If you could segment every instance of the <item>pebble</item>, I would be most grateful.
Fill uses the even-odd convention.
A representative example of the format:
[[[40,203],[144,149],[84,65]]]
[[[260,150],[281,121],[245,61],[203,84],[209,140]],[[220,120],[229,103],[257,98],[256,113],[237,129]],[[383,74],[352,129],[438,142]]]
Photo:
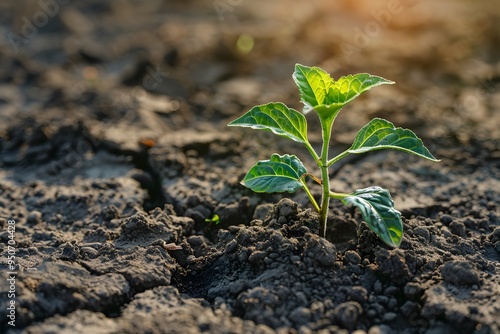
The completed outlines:
[[[362,306],[358,302],[348,301],[350,302],[345,302],[336,307],[334,311],[336,316],[337,321],[341,324],[341,326],[351,331],[355,328],[359,317],[363,310]]]
[[[412,301],[406,301],[401,307],[400,312],[406,317],[408,317],[417,309],[418,305],[418,304]]]
[[[236,226],[232,225],[234,226],[229,226],[228,228],[229,232],[233,234],[237,234],[240,230],[240,227],[238,226]]]
[[[84,254],[84,256],[90,259],[94,259],[98,257],[99,257],[99,252],[95,249],[91,247],[81,247],[80,251]]]
[[[463,222],[466,227],[472,229],[476,228],[476,220],[470,217],[466,217]]]
[[[441,228],[441,232],[444,238],[448,238],[452,236],[452,234],[448,227],[444,226],[442,227]]]
[[[423,289],[417,284],[412,282],[408,282],[404,288],[404,293],[407,298],[411,300],[418,300],[422,294],[423,293]]]
[[[249,283],[245,280],[241,279],[234,282],[229,285],[229,292],[234,295],[236,295],[240,293],[246,289],[249,285]]]
[[[304,326],[299,327],[298,332],[297,330],[297,334],[314,334],[314,333],[311,329],[304,325]]]
[[[394,309],[397,305],[398,304],[397,300],[393,297],[392,296],[389,300],[389,302],[387,304],[387,308],[390,309]]]
[[[361,262],[361,258],[359,254],[357,252],[350,250],[345,253],[345,257],[348,262],[352,264],[358,264]]]
[[[233,240],[227,244],[225,252],[227,255],[227,253],[231,253],[233,251],[237,248],[238,244],[236,241],[237,240]]]
[[[298,210],[298,204],[295,202],[287,198],[284,198],[278,202],[277,206],[279,214],[284,217],[289,218],[297,214]]]
[[[266,325],[262,324],[258,324],[255,330],[255,333],[258,334],[272,334],[276,332],[270,328]]]
[[[388,302],[389,298],[387,296],[383,295],[380,295],[376,297],[376,301],[381,304],[386,305]]]
[[[393,312],[389,312],[385,314],[384,313],[383,320],[385,322],[390,322],[397,318],[397,314]]]
[[[238,261],[241,263],[243,263],[247,261],[248,257],[248,253],[247,251],[243,251],[238,254]]]
[[[255,251],[248,257],[248,261],[251,263],[257,263],[263,261],[267,254],[265,252],[259,251]]]
[[[366,289],[364,287],[360,286],[354,286],[353,288],[348,291],[349,298],[350,296],[352,300],[362,303],[366,302],[368,299],[368,293]]]
[[[38,211],[35,210],[30,213],[27,218],[27,222],[31,224],[36,224],[41,222],[42,218],[42,214]]]
[[[389,296],[389,295],[391,296],[395,294],[399,290],[398,288],[394,286],[391,286],[389,287],[384,290],[384,294]]]
[[[466,228],[463,222],[454,221],[450,223],[449,228],[451,232],[452,233],[463,238],[467,237],[466,236]]]
[[[381,324],[383,325],[377,325],[373,326],[368,330],[368,334],[392,334],[393,332],[391,328],[389,326],[385,325]]]
[[[280,254],[275,252],[271,253],[267,256],[271,259],[276,259],[280,257]]]
[[[466,286],[479,285],[480,281],[479,274],[472,264],[466,261],[452,261],[445,263],[441,269],[441,273],[443,278],[446,282],[457,286],[461,286],[466,285]]]
[[[430,234],[428,229],[424,227],[420,226],[416,228],[413,231],[416,236],[420,236],[421,237],[427,242],[429,242],[430,238]]]
[[[332,267],[336,259],[336,255],[337,251],[335,246],[324,238],[320,238],[316,235],[310,235],[308,239],[304,255],[307,258],[313,259],[320,267]]]
[[[290,313],[290,318],[294,323],[299,324],[304,324],[310,321],[312,317],[312,315],[311,310],[305,307],[299,307],[295,309]]]
[[[255,208],[254,213],[252,219],[256,219],[265,220],[266,217],[271,213],[274,206],[272,204],[268,203],[264,204],[260,204]]]
[[[447,225],[451,223],[453,220],[452,216],[451,216],[447,214],[443,214],[440,219],[440,220],[442,223]]]

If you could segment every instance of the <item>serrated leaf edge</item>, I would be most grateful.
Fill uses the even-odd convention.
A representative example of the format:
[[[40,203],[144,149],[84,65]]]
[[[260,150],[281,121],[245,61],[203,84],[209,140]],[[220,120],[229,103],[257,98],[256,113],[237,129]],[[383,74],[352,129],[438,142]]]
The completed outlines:
[[[303,114],[296,110],[287,106],[280,102],[270,102],[270,103],[258,105],[253,107],[247,112],[229,123],[228,126],[233,126],[246,127],[254,129],[270,131],[277,135],[289,138],[297,142],[304,143],[308,142],[307,133],[307,122]],[[261,112],[271,118],[279,126],[273,127],[263,124],[261,124],[256,121],[256,124],[250,123],[242,123],[238,124],[237,122],[248,117],[256,118],[254,116],[248,115],[257,108],[261,109],[270,105],[278,105],[282,106],[299,118],[303,125],[305,129],[301,129],[295,126],[291,119],[289,114],[282,113],[287,119],[294,130],[302,136],[299,137],[283,128],[278,121],[270,115]]]
[[[380,118],[374,118],[361,129],[356,136],[355,140],[351,147],[347,151],[348,153],[359,154],[377,150],[390,149],[398,150],[407,153],[413,154],[426,159],[437,162],[441,161],[440,159],[436,159],[423,143],[422,139],[417,136],[412,130],[400,127],[396,127],[393,123],[387,120]],[[417,141],[415,142],[418,144],[410,148],[406,148],[392,145],[380,145],[374,146],[362,147],[366,141],[376,133],[387,129],[396,131],[401,130],[404,132],[408,132],[414,136],[401,137],[398,139],[410,138]],[[362,141],[360,145],[356,146],[360,148],[353,148],[356,143],[356,140],[358,136],[365,128],[370,126],[373,121],[381,121],[390,126],[378,129],[371,135],[367,137]],[[429,154],[429,156],[413,151],[412,148],[418,148],[421,147]]]

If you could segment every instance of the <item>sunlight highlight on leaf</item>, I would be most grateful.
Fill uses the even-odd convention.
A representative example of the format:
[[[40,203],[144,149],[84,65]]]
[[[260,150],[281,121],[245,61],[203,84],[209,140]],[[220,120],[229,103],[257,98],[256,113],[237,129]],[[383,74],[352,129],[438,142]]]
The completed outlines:
[[[277,193],[286,192],[293,193],[304,185],[300,182],[300,177],[308,172],[300,160],[296,156],[286,154],[282,156],[273,153],[270,160],[263,160],[256,163],[249,171],[243,180],[242,184],[256,192],[261,193]]]
[[[249,111],[227,125],[232,126],[249,127],[255,129],[261,129],[271,131],[276,134],[281,136],[286,137],[298,142],[305,143],[307,142],[307,125],[305,117],[299,112],[291,108],[288,108],[284,103],[271,103],[255,106]]]
[[[401,243],[403,232],[403,227],[401,219],[401,213],[394,209],[394,203],[390,195],[389,191],[380,187],[375,186],[357,190],[348,197],[342,199],[344,204],[352,204],[360,209],[363,219],[367,223],[371,230],[375,232],[387,245],[394,247],[398,247]]]
[[[394,149],[417,155],[432,161],[440,161],[434,157],[424,145],[421,139],[417,137],[415,133],[410,130],[401,128],[400,127],[396,128],[391,122],[380,118],[375,118],[363,127],[358,133],[353,144],[347,152],[357,154],[363,153],[376,150],[387,149]]]

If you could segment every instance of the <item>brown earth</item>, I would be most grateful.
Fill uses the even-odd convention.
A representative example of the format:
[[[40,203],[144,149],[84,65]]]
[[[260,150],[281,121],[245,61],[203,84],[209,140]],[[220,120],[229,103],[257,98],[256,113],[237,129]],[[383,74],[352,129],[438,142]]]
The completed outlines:
[[[0,164],[0,240],[0,331],[8,333],[392,333],[500,333],[500,3],[492,1],[325,1],[296,2],[232,1],[98,1],[72,2],[57,0],[22,2],[12,0],[0,2]],[[389,189],[403,217],[405,232],[401,247],[391,250],[370,231],[357,210],[332,201],[328,239],[318,237],[318,218],[303,192],[290,195],[258,195],[238,184],[250,166],[274,152],[297,154],[313,172],[313,162],[300,145],[265,132],[226,127],[227,123],[254,105],[278,100],[300,109],[298,94],[291,77],[295,63],[320,66],[336,77],[351,73],[368,72],[396,81],[398,85],[375,88],[344,109],[334,124],[332,154],[348,147],[360,127],[376,116],[414,130],[441,161],[437,164],[398,152],[380,151],[348,159],[331,173],[333,189],[346,192],[375,185]],[[317,121],[312,113],[308,115],[310,140],[319,150],[321,140]],[[9,325],[9,304],[15,302],[15,327]],[[9,240],[15,251],[14,267],[9,269]],[[220,215],[220,225],[204,222],[215,214]],[[311,183],[314,195],[320,197],[320,188]]]

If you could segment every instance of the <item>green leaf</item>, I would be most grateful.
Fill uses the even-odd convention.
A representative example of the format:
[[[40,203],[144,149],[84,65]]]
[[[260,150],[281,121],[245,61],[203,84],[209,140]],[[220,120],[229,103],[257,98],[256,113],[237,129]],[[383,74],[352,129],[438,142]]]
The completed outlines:
[[[313,109],[319,109],[316,107],[321,107],[332,112],[338,111],[345,105],[364,92],[374,87],[384,84],[395,84],[392,81],[376,76],[365,73],[345,76],[341,77],[337,80],[332,79],[328,73],[318,67],[309,67],[296,63],[293,78],[298,87],[302,103],[304,104],[304,108],[303,113],[306,113]]]
[[[305,143],[307,142],[307,125],[305,117],[298,111],[288,107],[282,103],[267,103],[269,104],[259,105],[254,107],[249,111],[240,117],[228,124],[228,126],[232,126],[249,127],[255,129],[261,129],[271,131],[279,136],[286,137],[298,142]]]
[[[400,212],[394,209],[394,203],[390,195],[389,191],[380,187],[374,186],[367,188],[357,190],[349,196],[341,200],[346,204],[351,204],[359,208],[363,218],[367,223],[371,230],[375,232],[379,237],[383,241],[390,246],[394,247],[398,247],[401,243],[403,232],[403,227]]]
[[[242,182],[243,185],[258,193],[274,193],[287,192],[292,193],[304,186],[300,181],[300,177],[308,172],[300,160],[296,156],[286,154],[282,156],[273,153],[270,160],[263,160],[256,163],[249,171]]]
[[[350,102],[364,92],[369,90],[374,87],[385,84],[394,84],[394,82],[378,76],[371,75],[367,73],[360,73],[362,74],[357,74],[340,77],[330,88],[328,92],[328,97],[325,101],[325,104],[340,104],[343,106]]]
[[[205,222],[210,223],[215,223],[213,224],[218,225],[220,222],[220,218],[218,214],[214,214],[211,218],[207,218],[206,217]]]
[[[415,133],[410,130],[401,128],[400,127],[396,128],[391,122],[380,118],[375,118],[363,127],[358,133],[354,142],[347,152],[356,154],[383,149],[394,149],[417,155],[424,158],[434,161],[438,161],[423,144],[422,140],[415,135]]]
[[[307,113],[312,110],[317,106],[325,104],[325,101],[331,85],[333,84],[333,80],[327,72],[318,67],[312,67],[304,66],[300,64],[295,64],[295,70],[292,76],[298,87],[301,101],[304,105],[303,113]]]
[[[391,81],[378,76],[371,75],[366,73],[344,76],[335,81],[327,72],[318,67],[309,67],[296,63],[293,78],[298,87],[302,103],[304,104],[303,113],[306,114],[314,109],[318,114],[326,129],[329,129],[337,115],[344,106],[364,92],[374,87],[384,84],[395,84]]]

